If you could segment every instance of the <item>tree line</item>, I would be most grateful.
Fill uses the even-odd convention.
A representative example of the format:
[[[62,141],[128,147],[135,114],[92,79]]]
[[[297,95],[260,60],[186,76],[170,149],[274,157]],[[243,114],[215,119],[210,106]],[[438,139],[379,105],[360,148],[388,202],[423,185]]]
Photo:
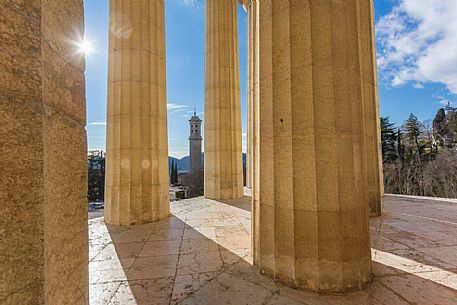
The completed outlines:
[[[421,121],[412,113],[402,126],[397,127],[386,117],[381,118],[381,137],[385,193],[424,196],[457,198],[457,109],[449,104],[445,107],[440,108],[432,121]]]
[[[88,160],[88,198],[89,202],[100,202],[104,201],[105,175],[105,153],[101,150],[96,150],[92,151],[89,151]]]
[[[385,192],[395,194],[453,198],[457,198],[457,109],[449,104],[447,106],[439,109],[433,120],[420,122],[412,112],[403,125],[398,127],[387,117],[380,118],[381,132],[382,156]],[[89,202],[104,201],[105,159],[105,153],[101,151],[91,151],[88,157],[88,196]],[[172,160],[170,168],[170,184],[178,184],[178,174],[177,161]]]

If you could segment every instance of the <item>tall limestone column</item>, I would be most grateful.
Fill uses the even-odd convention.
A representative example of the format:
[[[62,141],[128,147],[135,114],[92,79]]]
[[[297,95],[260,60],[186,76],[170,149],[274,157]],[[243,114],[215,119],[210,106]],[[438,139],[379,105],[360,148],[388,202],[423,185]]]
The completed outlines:
[[[241,198],[243,193],[242,142],[241,121],[240,90],[237,19],[237,0],[220,1],[216,0],[207,0],[206,5],[206,17],[205,92],[204,153],[205,197],[212,199],[224,199]]]
[[[382,157],[381,144],[379,104],[378,91],[376,55],[375,44],[374,17],[373,1],[360,1],[360,23],[359,23],[361,35],[361,64],[363,84],[362,89],[364,112],[364,127],[366,162],[368,195],[370,216],[374,217],[381,216],[382,209],[381,204],[384,191],[383,186]]]
[[[110,224],[121,225],[129,225],[157,221],[169,216],[169,191],[167,128],[165,41],[164,0],[137,1],[129,0],[110,0],[109,68],[108,83],[107,146],[105,205],[105,221]]]
[[[255,123],[256,123],[254,111],[255,104],[258,97],[258,16],[258,2],[253,0],[246,0],[243,2],[247,12],[247,19],[248,23],[247,30],[248,49],[247,64],[248,69],[247,74],[247,88],[248,92],[247,99],[247,148],[246,169],[247,173],[246,178],[247,182],[247,186],[253,190],[255,153],[254,145],[256,136],[255,131],[256,128]]]
[[[88,265],[87,176],[86,104],[85,98],[84,57],[77,45],[84,36],[84,19],[83,4],[82,0],[36,1],[10,0],[0,2],[0,232],[0,304],[73,305],[88,305]]]
[[[363,30],[359,25],[362,20],[359,16],[361,0],[330,0],[284,1],[266,0],[259,2],[260,97],[258,111],[260,120],[259,137],[256,144],[259,148],[259,165],[256,169],[255,185],[259,192],[254,208],[254,262],[262,271],[292,286],[319,291],[341,292],[360,289],[369,281],[371,272],[371,261],[365,162],[363,118],[364,114],[362,90],[361,53]]]

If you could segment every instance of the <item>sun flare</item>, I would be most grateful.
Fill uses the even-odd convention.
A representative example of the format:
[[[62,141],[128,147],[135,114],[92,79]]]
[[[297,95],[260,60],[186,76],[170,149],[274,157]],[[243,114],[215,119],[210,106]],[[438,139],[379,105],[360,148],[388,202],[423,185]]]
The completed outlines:
[[[77,45],[79,52],[83,54],[87,55],[93,52],[94,50],[94,49],[91,42],[87,40],[83,40],[79,42],[78,41]]]

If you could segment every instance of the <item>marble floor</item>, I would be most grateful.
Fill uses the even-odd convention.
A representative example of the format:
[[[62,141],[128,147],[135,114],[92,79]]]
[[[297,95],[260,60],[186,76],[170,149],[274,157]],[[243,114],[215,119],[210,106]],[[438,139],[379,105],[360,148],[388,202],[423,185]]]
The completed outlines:
[[[457,200],[436,200],[399,196],[386,196],[383,217],[371,220],[373,265],[374,279],[369,288],[362,292],[340,295],[323,295],[290,289],[260,274],[253,266],[250,245],[251,217],[249,197],[238,201],[219,202],[200,198],[172,202],[172,217],[159,223],[127,228],[106,226],[101,218],[90,219],[90,305],[103,304],[136,305],[177,304],[215,305],[220,304],[249,305],[263,304],[270,305],[341,305],[378,304],[457,305]]]

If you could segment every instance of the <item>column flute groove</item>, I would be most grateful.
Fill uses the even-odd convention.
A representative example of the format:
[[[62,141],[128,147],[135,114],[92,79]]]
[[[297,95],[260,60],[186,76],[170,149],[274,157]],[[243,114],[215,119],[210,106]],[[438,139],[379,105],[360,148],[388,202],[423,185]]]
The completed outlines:
[[[243,177],[241,140],[241,120],[239,74],[237,15],[237,0],[222,1],[208,0],[206,4],[206,40],[205,73],[205,115],[204,134],[205,140],[204,144],[205,150],[205,197],[212,199],[224,199],[241,198],[243,194]]]
[[[259,125],[254,145],[259,150],[255,154],[253,223],[254,263],[265,273],[291,286],[318,291],[340,292],[363,289],[371,277],[371,257],[368,218],[368,197],[366,162],[368,155],[365,144],[365,120],[363,87],[365,79],[361,67],[361,59],[365,54],[359,50],[366,41],[366,29],[359,27],[362,20],[360,16],[361,1],[355,0],[340,1],[336,0],[278,1],[267,0],[258,2],[259,14],[259,105],[254,112]]]
[[[107,135],[107,174],[105,192],[105,221],[110,224],[121,225],[131,225],[157,221],[169,216],[167,120],[166,105],[164,4],[163,0],[140,1],[110,0],[110,27],[109,72],[108,91],[112,93],[108,98]]]

